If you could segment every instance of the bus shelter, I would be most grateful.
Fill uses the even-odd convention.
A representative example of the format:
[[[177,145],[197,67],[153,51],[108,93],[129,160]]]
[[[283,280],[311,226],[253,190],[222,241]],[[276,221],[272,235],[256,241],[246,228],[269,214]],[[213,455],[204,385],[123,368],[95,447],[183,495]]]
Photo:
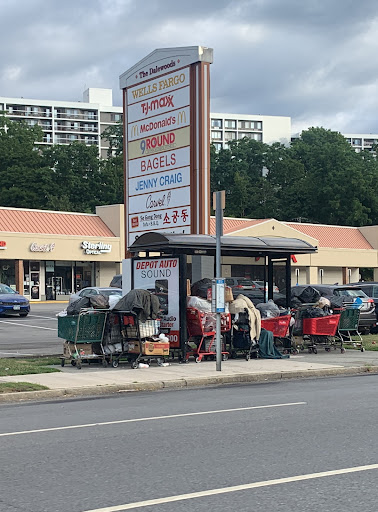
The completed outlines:
[[[161,329],[169,337],[171,348],[185,350],[187,338],[186,317],[186,304],[188,292],[188,271],[190,267],[190,274],[208,278],[221,277],[215,275],[216,238],[210,235],[166,234],[155,232],[148,232],[136,239],[129,249],[132,255],[131,272],[131,284],[133,288],[147,289],[158,296],[162,312]],[[264,282],[267,283],[267,291],[263,300],[273,299],[274,291],[274,277],[277,266],[284,281],[283,287],[286,307],[290,306],[291,284],[291,265],[292,257],[299,254],[315,253],[318,248],[300,239],[277,237],[251,237],[221,236],[221,258],[255,258],[263,267]]]

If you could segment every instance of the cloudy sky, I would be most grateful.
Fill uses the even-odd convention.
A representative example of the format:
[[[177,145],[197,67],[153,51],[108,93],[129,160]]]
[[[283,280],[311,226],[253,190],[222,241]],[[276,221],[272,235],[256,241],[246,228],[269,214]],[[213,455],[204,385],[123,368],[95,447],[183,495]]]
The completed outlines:
[[[156,48],[203,45],[214,49],[214,62],[211,67],[211,112],[291,116],[293,132],[313,126],[321,126],[346,133],[378,133],[378,1],[372,0],[85,0],[0,0],[0,15],[1,23],[0,96],[58,100],[80,101],[84,90],[89,87],[113,88],[113,104],[121,105],[118,76]]]

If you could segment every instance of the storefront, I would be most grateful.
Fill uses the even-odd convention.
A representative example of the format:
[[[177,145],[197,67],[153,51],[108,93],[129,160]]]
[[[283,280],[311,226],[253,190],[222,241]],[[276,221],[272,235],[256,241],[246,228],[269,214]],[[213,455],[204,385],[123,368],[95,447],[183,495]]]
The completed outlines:
[[[8,285],[17,290],[31,300],[65,300],[74,292],[88,286],[108,286],[113,276],[119,272],[122,256],[120,235],[115,236],[116,226],[112,229],[97,215],[0,208],[0,224],[8,229],[0,231],[0,282]],[[122,210],[120,205],[106,206],[104,215],[114,220],[121,219]]]

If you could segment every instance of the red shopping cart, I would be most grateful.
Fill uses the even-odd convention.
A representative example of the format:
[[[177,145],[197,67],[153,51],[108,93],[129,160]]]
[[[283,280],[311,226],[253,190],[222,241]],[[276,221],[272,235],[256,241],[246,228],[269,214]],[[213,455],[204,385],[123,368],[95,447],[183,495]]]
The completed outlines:
[[[191,350],[186,353],[187,360],[192,354],[195,358],[196,362],[201,362],[204,356],[209,356],[214,357],[216,354],[215,338],[216,332],[216,315],[213,313],[200,312],[197,308],[188,307],[186,315],[187,321],[187,326],[189,337],[189,344],[195,344],[196,348]],[[221,331],[226,332],[222,330],[227,329],[228,325],[230,324],[230,320],[224,318],[223,329],[222,328],[222,319],[221,322]],[[228,360],[228,352],[224,350],[223,342],[222,345],[222,360]]]

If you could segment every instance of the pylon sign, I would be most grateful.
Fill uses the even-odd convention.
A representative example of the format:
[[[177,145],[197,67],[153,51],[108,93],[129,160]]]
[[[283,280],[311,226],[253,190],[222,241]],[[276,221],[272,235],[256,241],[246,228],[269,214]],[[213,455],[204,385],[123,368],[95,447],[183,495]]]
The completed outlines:
[[[188,233],[209,234],[210,204],[210,157],[209,153],[210,135],[210,65],[213,59],[213,49],[195,46],[177,48],[157,49],[120,76],[120,86],[123,90],[124,116],[125,211],[126,249],[143,233],[153,231],[169,233]]]

